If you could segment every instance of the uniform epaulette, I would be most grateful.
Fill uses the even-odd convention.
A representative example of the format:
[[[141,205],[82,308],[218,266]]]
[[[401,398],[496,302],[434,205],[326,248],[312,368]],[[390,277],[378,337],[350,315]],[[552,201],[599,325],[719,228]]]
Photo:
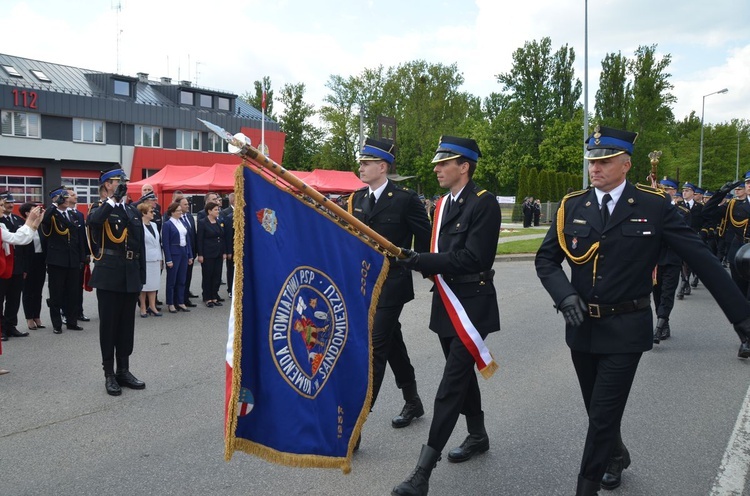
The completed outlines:
[[[566,194],[564,197],[565,199],[574,197],[579,196],[588,192],[590,190],[588,189],[584,189],[576,191]]]
[[[477,196],[479,197],[483,194],[487,192],[486,188],[485,190],[482,190],[476,193]]]
[[[657,188],[654,188],[650,186],[644,185],[637,183],[635,186],[638,190],[646,192],[660,196],[664,198],[666,194],[665,191]]]

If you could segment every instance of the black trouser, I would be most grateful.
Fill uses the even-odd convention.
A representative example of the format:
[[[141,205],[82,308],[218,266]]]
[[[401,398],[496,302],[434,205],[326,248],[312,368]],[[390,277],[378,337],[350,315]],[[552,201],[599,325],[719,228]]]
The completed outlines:
[[[116,357],[120,368],[128,362],[128,357],[132,354],[134,339],[135,307],[138,301],[139,293],[128,293],[97,289],[96,291],[100,323],[99,336],[103,367],[105,374],[114,374],[114,361]]]
[[[748,296],[748,280],[743,278],[736,269],[734,261],[735,256],[738,250],[743,245],[735,236],[729,244],[727,255],[727,260],[729,261],[731,277],[738,287],[742,294]]]
[[[680,273],[681,267],[678,265],[659,265],[657,268],[657,283],[653,287],[653,298],[657,317],[668,319],[674,306],[675,294],[680,281]]]
[[[579,475],[588,480],[598,482],[602,479],[613,451],[619,443],[621,422],[629,394],[642,353],[616,354],[593,354],[571,350],[572,361],[577,374],[588,417],[588,430]]]
[[[440,341],[446,360],[441,382],[436,393],[433,418],[430,428],[428,440],[428,445],[437,451],[442,451],[449,439],[457,422],[460,413],[470,418],[482,413],[481,402],[481,395],[475,371],[475,360],[460,339],[456,337],[441,337]]]
[[[204,257],[201,265],[202,271],[202,293],[203,301],[214,300],[218,299],[218,292],[221,283],[222,265],[223,260],[221,256],[213,258],[208,258]]]
[[[372,406],[375,403],[385,375],[386,362],[390,364],[392,370],[399,389],[415,383],[415,373],[410,361],[403,339],[399,318],[404,305],[396,305],[397,306],[378,307],[375,314],[372,335],[373,359],[373,389]]]
[[[73,326],[77,325],[78,315],[78,302],[77,289],[79,278],[80,268],[74,268],[60,267],[52,265],[48,265],[49,282],[48,286],[50,298],[48,300],[48,305],[50,309],[50,319],[54,328],[58,329],[62,327],[61,309],[66,318],[66,322],[68,326]]]
[[[233,258],[227,258],[226,263],[227,285],[227,289],[228,293],[233,294],[234,290],[233,288],[234,272],[234,262]]]
[[[42,296],[43,288],[46,277],[45,253],[35,253],[32,257],[28,272],[24,280],[22,300],[26,320],[38,319],[40,318],[42,303]]]
[[[187,266],[185,282],[184,298],[183,302],[188,303],[190,300],[190,284],[191,286],[193,268],[195,264],[188,264]]]
[[[23,273],[11,275],[9,279],[0,279],[0,314],[2,317],[2,328],[6,333],[17,328],[18,322],[18,313],[21,301],[21,295],[23,287]]]

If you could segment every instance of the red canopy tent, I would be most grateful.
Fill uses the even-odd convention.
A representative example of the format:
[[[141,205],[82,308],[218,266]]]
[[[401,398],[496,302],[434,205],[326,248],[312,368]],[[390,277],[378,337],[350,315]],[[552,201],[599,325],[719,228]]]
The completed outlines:
[[[180,190],[184,192],[199,192],[204,193],[210,191],[221,193],[222,192],[230,192],[234,190],[234,172],[241,164],[230,164],[216,163],[199,174],[188,178],[178,179],[162,184],[162,188],[166,191]]]
[[[338,193],[336,194],[350,193],[365,186],[365,185],[353,172],[347,171],[343,171],[316,169],[301,180],[321,193]]]
[[[138,200],[141,195],[141,187],[145,184],[151,184],[158,198],[158,202],[164,204],[169,203],[162,200],[163,187],[165,183],[176,181],[182,181],[201,174],[209,169],[209,167],[201,166],[179,165],[166,165],[160,171],[149,177],[140,181],[132,182],[128,182],[128,192],[130,197],[134,200]],[[174,188],[172,191],[180,188]]]

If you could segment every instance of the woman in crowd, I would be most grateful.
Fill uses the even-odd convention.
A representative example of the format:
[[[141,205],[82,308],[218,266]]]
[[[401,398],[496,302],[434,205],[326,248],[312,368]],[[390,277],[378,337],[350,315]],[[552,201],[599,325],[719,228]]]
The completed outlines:
[[[219,221],[220,205],[210,200],[205,206],[206,217],[198,221],[197,232],[197,259],[202,265],[202,292],[203,300],[207,307],[222,306],[219,300],[218,291],[221,283],[222,265],[227,256],[226,249],[225,229],[223,221]]]
[[[166,214],[170,220],[163,223],[162,234],[162,243],[167,271],[166,301],[170,314],[179,311],[190,312],[184,302],[186,276],[188,265],[193,263],[193,254],[190,245],[187,241],[187,230],[181,218],[183,214],[181,205],[175,202],[168,206]]]
[[[31,330],[45,328],[41,321],[40,316],[42,305],[42,297],[43,289],[46,277],[46,264],[40,237],[37,231],[33,231],[33,242],[23,247],[27,251],[24,258],[25,266],[24,271],[26,274],[23,284],[22,302],[28,328]],[[35,205],[31,203],[25,203],[18,209],[21,217],[26,220],[30,211]]]
[[[155,213],[151,202],[145,202],[138,205],[138,209],[141,214],[144,231],[146,271],[146,282],[143,287],[139,296],[140,310],[140,316],[145,319],[150,314],[156,317],[160,317],[163,315],[158,310],[156,304],[156,294],[160,285],[160,275],[163,268],[163,263],[161,241],[159,230],[155,222],[153,222]]]

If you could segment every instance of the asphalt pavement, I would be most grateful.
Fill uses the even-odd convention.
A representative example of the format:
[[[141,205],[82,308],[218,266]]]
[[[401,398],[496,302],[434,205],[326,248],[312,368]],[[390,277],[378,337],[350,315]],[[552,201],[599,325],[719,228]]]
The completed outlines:
[[[106,395],[98,347],[96,304],[93,294],[86,293],[85,312],[94,319],[83,330],[54,335],[49,327],[4,343],[0,366],[12,371],[0,379],[0,496],[165,495],[385,495],[409,474],[427,437],[434,398],[444,362],[436,336],[427,329],[431,296],[428,283],[416,276],[416,299],[405,307],[402,317],[403,328],[427,414],[405,429],[392,429],[389,419],[400,411],[403,402],[389,370],[376,405],[364,427],[361,449],[354,455],[352,472],[346,476],[337,470],[303,469],[274,465],[238,451],[228,463],[223,458],[224,356],[229,306],[136,320],[136,341],[130,369],[148,385],[144,391],[124,390],[120,398]],[[480,379],[491,449],[463,465],[440,461],[430,481],[430,495],[573,495],[587,425],[582,401],[564,338],[563,321],[537,279],[531,261],[495,264],[502,329],[486,340],[501,369],[489,380]],[[619,489],[605,494],[636,496],[708,496],[711,492],[732,438],[746,456],[750,451],[750,436],[746,431],[732,437],[750,385],[750,360],[737,360],[738,338],[702,285],[677,304],[672,319],[672,337],[643,356],[621,429],[633,461]],[[748,496],[747,459],[740,458],[739,478],[745,492],[713,492]],[[460,444],[467,432],[461,418],[447,449]],[[200,287],[200,270],[194,271],[193,292]]]

